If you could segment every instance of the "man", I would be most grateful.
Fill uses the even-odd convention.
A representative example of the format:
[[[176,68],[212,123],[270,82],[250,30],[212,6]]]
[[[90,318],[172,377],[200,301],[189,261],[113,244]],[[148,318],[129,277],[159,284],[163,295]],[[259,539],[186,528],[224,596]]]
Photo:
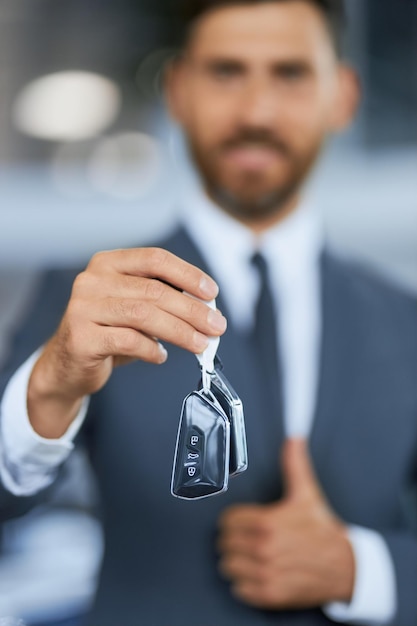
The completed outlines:
[[[46,488],[71,450],[78,429],[88,445],[101,490],[106,549],[96,598],[88,625],[209,626],[322,625],[333,622],[416,626],[417,541],[409,526],[403,504],[407,488],[416,482],[417,419],[415,303],[409,297],[324,252],[322,238],[312,213],[303,205],[302,188],[328,134],[344,129],[354,114],[357,93],[354,75],[339,61],[340,3],[328,0],[210,1],[195,1],[185,45],[166,78],[169,109],[184,130],[206,194],[188,198],[193,211],[184,227],[158,248],[119,250],[97,254],[82,273],[50,273],[28,324],[18,337],[12,369],[36,348],[46,342],[9,380],[2,401],[3,482],[16,497],[4,493],[5,509],[21,506],[22,497]],[[244,401],[249,449],[249,469],[221,496],[189,504],[171,497],[168,489],[179,406],[196,381],[196,365],[189,353],[202,353],[210,337],[222,335],[220,350],[225,370]],[[259,323],[258,314],[274,305],[278,311],[273,330]],[[218,295],[217,307],[228,316],[212,310],[205,304]],[[274,357],[275,333],[279,341],[279,360]],[[169,342],[169,359],[161,342]]]

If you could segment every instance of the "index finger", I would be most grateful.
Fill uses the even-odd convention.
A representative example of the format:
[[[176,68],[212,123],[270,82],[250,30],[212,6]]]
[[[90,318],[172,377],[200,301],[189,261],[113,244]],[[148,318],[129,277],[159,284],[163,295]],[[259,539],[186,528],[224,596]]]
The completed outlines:
[[[99,253],[96,257],[102,256],[111,255],[111,264],[113,269],[119,273],[161,280],[180,290],[185,291],[204,300],[210,300],[216,297],[219,289],[215,281],[207,274],[200,269],[163,248],[151,247],[147,248],[137,248],[114,250],[107,253]]]

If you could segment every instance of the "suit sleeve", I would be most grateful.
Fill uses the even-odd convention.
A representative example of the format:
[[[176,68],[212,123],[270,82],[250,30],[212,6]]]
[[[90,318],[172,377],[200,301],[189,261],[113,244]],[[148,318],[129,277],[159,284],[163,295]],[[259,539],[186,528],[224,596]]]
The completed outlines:
[[[416,626],[417,622],[417,448],[414,463],[414,468],[410,475],[409,488],[406,494],[401,497],[404,509],[407,514],[409,530],[382,530],[381,534],[390,552],[395,571],[397,604],[397,612],[390,626]]]
[[[49,339],[56,329],[64,312],[71,292],[72,284],[77,272],[67,270],[63,271],[53,271],[45,273],[41,280],[37,294],[28,310],[24,321],[14,335],[9,347],[9,356],[0,375],[0,403],[3,399],[5,391],[11,379],[20,366],[27,360],[30,355]],[[0,521],[23,514],[47,497],[47,490],[35,496],[25,497],[14,495],[1,481],[0,486]]]
[[[391,626],[417,626],[417,621],[417,438],[413,444],[411,455],[411,466],[404,479],[404,490],[398,494],[407,522],[407,529],[379,529],[390,552],[394,566],[396,582],[397,605],[398,609]],[[417,318],[417,300],[413,297],[407,317],[397,317],[398,329],[409,329],[405,336],[405,340],[410,351],[405,354],[411,354],[410,360],[404,361],[407,369],[401,370],[401,376],[412,391],[410,398],[415,398],[417,366],[417,335],[415,322]],[[414,412],[414,424],[417,424],[417,417],[415,400],[413,400]]]
[[[388,532],[382,534],[391,553],[393,560],[396,575],[398,608],[397,614],[392,622],[392,626],[415,626],[417,623],[417,540],[415,536],[410,533],[409,535],[403,532]]]

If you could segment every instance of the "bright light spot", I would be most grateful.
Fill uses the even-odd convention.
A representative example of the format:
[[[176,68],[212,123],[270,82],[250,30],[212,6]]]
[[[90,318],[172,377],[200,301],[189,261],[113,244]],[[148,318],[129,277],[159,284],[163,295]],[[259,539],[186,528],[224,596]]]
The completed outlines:
[[[144,196],[153,188],[160,174],[162,167],[162,151],[158,142],[147,134],[133,132],[115,135],[102,140],[94,151],[89,164],[90,181],[96,189],[115,197],[127,200]]]
[[[16,100],[14,111],[14,121],[19,130],[34,137],[58,141],[76,141],[92,137],[101,132],[113,122],[119,113],[121,102],[120,91],[114,83],[105,77],[92,73],[80,71],[66,71],[45,76],[35,80],[23,89]]]

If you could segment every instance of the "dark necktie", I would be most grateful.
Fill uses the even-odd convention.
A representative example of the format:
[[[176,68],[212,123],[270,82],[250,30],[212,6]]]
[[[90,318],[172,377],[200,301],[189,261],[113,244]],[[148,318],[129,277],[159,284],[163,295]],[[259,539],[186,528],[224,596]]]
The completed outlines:
[[[263,465],[262,482],[257,486],[259,502],[274,502],[282,496],[282,485],[278,467],[279,451],[284,438],[283,425],[283,411],[281,373],[277,336],[278,311],[273,298],[270,283],[267,262],[261,254],[257,253],[252,258],[252,264],[257,270],[259,277],[259,294],[255,309],[255,320],[252,334],[253,358],[258,369],[257,384],[259,384],[262,396],[259,400],[259,406],[255,413],[257,422],[256,427],[257,434],[261,436],[263,442],[262,447],[257,449],[258,458],[254,462]]]
[[[281,417],[282,410],[281,391],[280,361],[277,346],[277,313],[270,286],[268,267],[266,260],[260,253],[255,253],[251,260],[253,266],[258,270],[260,286],[259,294],[255,309],[255,320],[253,334],[255,349],[258,354],[263,375],[270,389],[277,413],[277,418]]]

